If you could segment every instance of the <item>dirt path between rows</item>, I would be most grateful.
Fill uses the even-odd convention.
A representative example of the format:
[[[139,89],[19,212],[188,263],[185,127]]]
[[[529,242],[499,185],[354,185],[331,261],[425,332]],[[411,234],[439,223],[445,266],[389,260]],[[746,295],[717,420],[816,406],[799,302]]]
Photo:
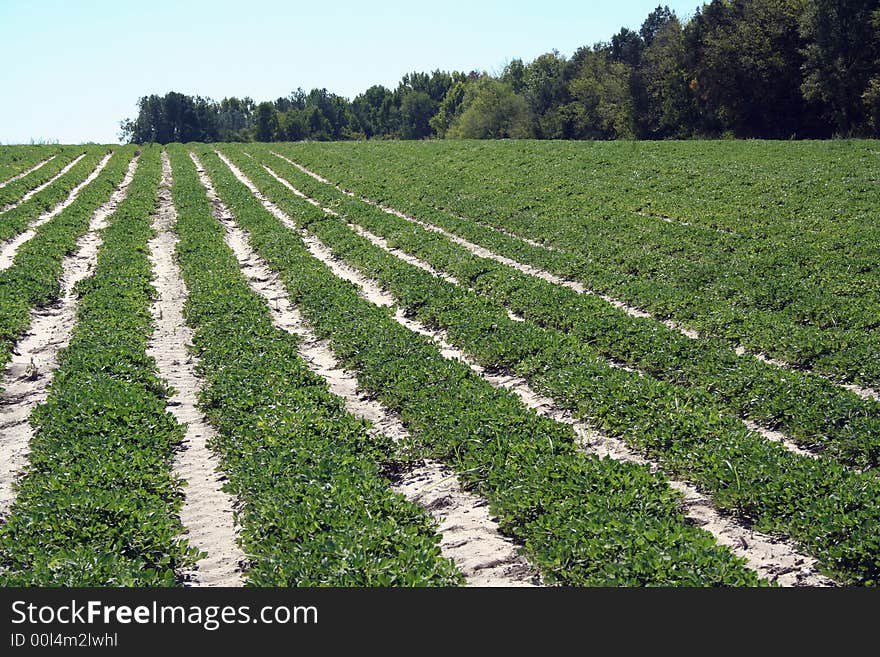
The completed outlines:
[[[86,153],[82,153],[61,169],[57,174],[47,181],[24,194],[22,198],[17,201],[6,206],[0,210],[0,215],[14,209],[48,187],[68,172],[81,160],[86,156]]]
[[[683,481],[667,480],[670,486],[684,494],[684,516],[712,534],[720,544],[728,546],[733,552],[747,561],[747,565],[761,575],[783,586],[833,586],[834,582],[816,572],[815,559],[799,553],[790,541],[755,532],[729,516],[720,514],[710,500],[692,485]],[[660,467],[631,450],[622,440],[601,435],[547,398],[533,391],[526,381],[514,376],[491,374],[450,343],[444,331],[435,331],[408,317],[398,308],[394,318],[402,325],[414,332],[427,336],[435,342],[444,357],[463,362],[493,386],[513,391],[525,405],[543,415],[573,427],[585,452],[648,466],[656,473]],[[337,276],[357,284],[364,298],[381,300],[381,305],[396,306],[396,299],[379,285],[356,270],[334,259],[330,250],[313,236],[309,236],[309,250]],[[263,195],[234,164],[223,158],[231,170],[280,221],[299,234],[303,233],[287,215]]]
[[[149,243],[150,255],[157,295],[150,309],[154,326],[147,352],[156,362],[159,375],[175,389],[168,402],[168,409],[186,429],[184,440],[174,459],[174,474],[186,483],[180,516],[189,544],[207,554],[193,569],[182,573],[188,586],[243,586],[242,570],[247,559],[238,545],[233,515],[235,499],[221,489],[226,478],[219,470],[219,458],[206,446],[217,434],[198,409],[197,404],[201,383],[195,373],[198,361],[191,353],[193,331],[185,323],[183,309],[188,293],[174,256],[178,240],[172,231],[177,220],[177,213],[171,195],[172,171],[167,152],[162,153],[162,179],[159,190],[159,206],[151,224],[156,235]]]
[[[461,489],[453,472],[439,462],[427,460],[420,466],[405,473],[391,488],[428,510],[437,521],[442,554],[454,561],[470,586],[529,586],[541,583],[538,574],[519,553],[517,545],[499,533],[496,521],[490,515],[486,499]],[[410,434],[397,415],[379,403],[360,393],[356,375],[341,368],[327,341],[319,340],[309,328],[298,309],[293,307],[283,285],[278,278],[250,247],[246,233],[237,226],[231,213],[220,201],[198,159],[194,157],[202,181],[215,208],[215,214],[226,229],[227,243],[235,254],[252,288],[267,300],[276,326],[302,337],[299,353],[310,369],[326,380],[332,393],[342,398],[349,413],[372,422],[374,432],[381,433],[398,442],[406,439]],[[370,301],[382,304],[383,295],[370,293]]]
[[[35,236],[38,228],[59,214],[74,202],[85,187],[96,179],[103,169],[107,166],[112,154],[107,154],[85,180],[73,188],[66,199],[49,211],[45,212],[32,222],[26,230],[4,243],[0,247],[0,271],[7,269],[13,264],[15,256],[19,248]]]
[[[53,155],[26,170],[17,174],[3,182],[0,182],[0,189],[1,189],[13,182],[17,181],[38,170],[56,158],[58,155]]]
[[[29,417],[34,408],[45,400],[54,371],[57,367],[59,351],[68,345],[75,322],[78,299],[74,291],[76,284],[92,274],[95,266],[98,251],[103,241],[101,231],[107,226],[109,219],[126,196],[139,161],[136,156],[131,161],[123,181],[107,202],[98,208],[92,216],[87,233],[78,240],[75,252],[63,259],[61,281],[62,289],[59,301],[48,307],[33,309],[30,314],[30,328],[18,343],[3,373],[0,402],[0,516],[5,516],[14,501],[13,482],[26,463],[33,429],[29,423]]]
[[[597,293],[578,282],[558,276],[550,272],[525,264],[495,253],[479,245],[458,236],[442,228],[365,197],[360,197],[360,200],[381,210],[444,236],[451,241],[465,248],[474,255],[492,260],[511,267],[521,272],[573,290],[581,294],[595,295],[633,317],[653,319],[689,338],[696,340],[701,338],[699,333],[671,320],[658,320],[649,313],[607,295]],[[880,392],[869,387],[837,382],[818,372],[810,371],[813,375],[821,377],[866,399],[880,400]],[[801,369],[783,361],[769,357],[759,352],[747,351],[743,346],[737,346],[733,348],[738,355],[748,354],[762,362],[793,371],[802,371]],[[306,174],[321,182],[332,186],[339,191],[350,196],[354,194],[288,158],[275,152],[272,153]]]

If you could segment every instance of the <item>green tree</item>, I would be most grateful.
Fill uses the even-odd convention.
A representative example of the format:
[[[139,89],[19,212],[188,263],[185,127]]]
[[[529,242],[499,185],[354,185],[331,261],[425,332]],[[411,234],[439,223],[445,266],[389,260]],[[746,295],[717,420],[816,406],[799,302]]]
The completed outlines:
[[[731,130],[739,137],[768,137],[787,138],[801,133],[808,128],[808,111],[801,92],[803,57],[803,44],[798,26],[807,0],[715,0],[698,13],[688,26],[689,63],[693,74],[694,88],[708,113],[712,115],[721,129]]]
[[[878,74],[878,60],[880,56],[880,30],[875,19],[880,8],[880,0],[809,0],[800,25],[801,33],[806,44],[804,50],[804,78],[802,88],[805,98],[820,105],[822,115],[831,123],[838,134],[845,135],[869,132],[870,105],[873,101],[872,81]]]
[[[381,85],[374,85],[358,96],[352,101],[351,108],[367,139],[371,138],[390,135],[398,129],[398,109],[394,102],[394,95],[390,90]]]
[[[255,116],[254,137],[256,141],[265,142],[272,141],[275,137],[278,127],[278,116],[274,104],[270,102],[261,102],[256,107]]]
[[[452,123],[447,132],[447,137],[457,139],[468,138],[485,139],[514,138],[526,138],[529,133],[529,111],[525,100],[514,92],[510,85],[494,78],[486,76],[467,85],[462,104],[462,110]]]
[[[677,17],[673,15],[653,35],[650,45],[644,48],[639,65],[635,70],[630,87],[633,93],[635,134],[640,138],[656,139],[685,137],[692,134],[698,115],[693,93],[690,88],[690,78],[686,68],[686,56],[683,28]]]
[[[279,141],[300,141],[308,138],[308,125],[305,110],[292,107],[287,112],[278,114],[278,130],[277,128],[275,139]]]
[[[628,65],[612,58],[610,49],[600,46],[592,50],[582,49],[578,55],[580,66],[569,84],[569,91],[572,102],[561,107],[558,113],[568,132],[574,139],[603,139],[630,138],[634,137],[633,124],[633,106],[629,86],[631,70]]]
[[[408,90],[403,96],[400,108],[400,136],[404,139],[422,139],[430,136],[433,132],[430,122],[439,107],[439,102],[435,101],[429,94],[423,91]]]
[[[568,92],[567,65],[566,59],[556,50],[538,57],[526,67],[523,94],[529,106],[532,122],[531,133],[536,138],[568,138],[565,118],[559,114],[559,108],[571,101]]]
[[[648,16],[641,26],[639,33],[645,45],[650,46],[653,42],[657,34],[670,22],[676,19],[674,12],[671,11],[668,6],[662,6],[658,5]]]

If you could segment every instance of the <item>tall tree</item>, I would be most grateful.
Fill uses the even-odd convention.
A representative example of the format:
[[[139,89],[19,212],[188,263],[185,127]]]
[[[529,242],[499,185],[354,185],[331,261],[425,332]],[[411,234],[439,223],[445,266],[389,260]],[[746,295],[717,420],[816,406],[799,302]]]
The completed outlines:
[[[509,84],[485,75],[481,80],[470,83],[465,90],[462,105],[462,111],[456,116],[448,130],[447,137],[454,138],[496,139],[503,138],[522,138],[528,136],[529,126],[528,106],[523,98],[515,93]]]
[[[805,61],[804,65],[805,77],[802,88],[805,97],[820,104],[822,114],[834,127],[837,133],[844,135],[866,133],[869,129],[869,105],[873,96],[871,81],[878,73],[878,60],[880,56],[880,31],[876,22],[877,13],[880,8],[880,0],[809,0],[801,22],[801,33],[806,43],[804,50]]]
[[[556,50],[538,57],[526,67],[523,94],[529,106],[532,118],[532,136],[539,138],[567,138],[571,135],[566,134],[566,122],[559,114],[559,108],[570,102],[568,87],[566,59]]]
[[[671,21],[675,18],[675,14],[670,10],[668,6],[662,6],[658,5],[648,16],[641,26],[639,33],[645,45],[650,46],[653,42],[657,34]]]
[[[366,138],[392,135],[397,129],[397,107],[395,106],[393,92],[382,85],[374,85],[358,96],[352,102],[352,110],[356,117]]]
[[[713,115],[720,127],[740,137],[763,137],[789,138],[810,130],[808,111],[801,92],[803,57],[803,43],[799,29],[799,22],[807,0],[714,0],[697,14],[688,26],[689,60],[695,88],[707,111]]]
[[[255,113],[254,140],[263,142],[273,141],[275,137],[278,126],[278,119],[277,112],[272,102],[262,102],[257,105]]]

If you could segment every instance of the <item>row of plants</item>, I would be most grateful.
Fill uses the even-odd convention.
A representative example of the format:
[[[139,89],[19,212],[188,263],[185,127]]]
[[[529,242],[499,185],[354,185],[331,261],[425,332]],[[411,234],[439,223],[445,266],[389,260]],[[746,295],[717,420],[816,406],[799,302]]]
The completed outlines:
[[[116,151],[100,175],[80,192],[76,200],[51,220],[37,228],[34,237],[19,247],[11,267],[0,272],[0,369],[9,361],[11,349],[30,324],[30,312],[33,307],[45,307],[58,300],[62,288],[61,277],[64,257],[75,250],[77,241],[87,230],[94,211],[107,200],[122,181],[136,148],[128,145]],[[84,166],[94,169],[94,162]]]
[[[99,163],[112,149],[102,147],[89,150],[86,155],[63,176],[51,185],[20,205],[0,215],[0,242],[6,241],[27,229],[29,225],[43,213],[55,207],[68,197],[72,189],[84,181],[95,169]]]
[[[46,402],[36,408],[30,419],[35,431],[30,447],[29,464],[17,485],[17,498],[0,531],[0,583],[4,586],[170,586],[178,583],[177,569],[192,565],[199,554],[180,537],[183,531],[178,514],[181,501],[180,483],[172,474],[173,453],[183,436],[183,429],[166,409],[169,389],[157,376],[155,362],[145,354],[151,329],[149,306],[154,292],[146,242],[151,238],[150,213],[156,209],[161,154],[157,147],[146,147],[125,201],[120,205],[105,229],[94,275],[78,284],[77,320],[69,346],[62,351]]]
[[[357,287],[340,279],[310,254],[299,237],[272,216],[211,150],[200,147],[199,153],[224,202],[230,206],[239,224],[249,232],[252,245],[280,276],[291,297],[320,337],[328,340],[343,366],[358,373],[360,387],[400,415],[413,436],[415,452],[445,461],[456,471],[464,486],[486,497],[504,532],[522,543],[526,554],[548,582],[584,585],[754,585],[760,582],[728,549],[718,545],[710,534],[688,523],[681,512],[681,496],[646,467],[586,455],[576,446],[573,428],[541,416],[524,406],[513,392],[496,389],[461,362],[444,358],[430,339],[407,330],[394,320],[391,310],[375,306],[359,297]],[[303,202],[293,208],[298,222],[323,221],[321,213]]]
[[[86,147],[64,147],[55,158],[37,170],[0,188],[0,209],[20,200],[27,192],[50,180],[55,176],[76,157],[86,151]],[[46,159],[42,157],[36,161]]]
[[[298,354],[300,338],[274,326],[266,301],[250,289],[231,250],[224,244],[224,230],[212,215],[212,208],[187,152],[177,145],[169,147],[174,173],[173,196],[179,215],[176,228],[180,241],[176,251],[189,292],[185,307],[187,321],[195,330],[194,342],[199,358],[198,372],[204,383],[200,401],[202,409],[219,434],[213,444],[228,480],[227,490],[242,502],[237,514],[242,546],[251,563],[246,573],[248,584],[260,586],[451,586],[463,582],[454,564],[442,556],[432,518],[425,510],[392,491],[388,480],[400,466],[390,437],[370,434],[368,424],[346,412],[343,401],[330,393],[325,380],[312,372]]]
[[[828,153],[813,144],[815,160],[828,165],[821,185],[809,177],[793,181],[788,189],[755,194],[711,176],[704,196],[716,195],[731,202],[729,209],[712,199],[714,211],[728,215],[741,232],[730,234],[639,215],[632,210],[655,212],[646,202],[654,197],[651,184],[668,186],[675,203],[700,194],[693,181],[704,176],[685,163],[666,171],[660,166],[646,167],[639,157],[642,146],[631,153],[619,147],[529,144],[465,144],[449,146],[396,144],[353,148],[349,145],[290,145],[281,150],[357,192],[409,212],[507,256],[580,281],[595,290],[612,295],[663,318],[671,318],[703,333],[845,380],[873,386],[880,383],[880,339],[876,331],[880,315],[880,270],[874,249],[880,229],[868,218],[873,186],[865,176],[873,169],[855,166],[856,145]],[[791,164],[784,151],[766,155],[745,144],[727,154],[733,163],[759,171]],[[564,253],[535,248],[477,221],[562,249]],[[715,160],[719,146],[696,152],[687,151],[698,160]],[[800,221],[779,218],[780,203],[787,202]],[[756,187],[763,178],[749,173],[745,180]],[[638,201],[614,199],[620,190]],[[834,168],[849,160],[846,176]],[[744,204],[752,204],[759,212],[744,213]],[[672,156],[677,145],[666,147]]]
[[[523,376],[536,389],[608,434],[617,436],[661,464],[666,472],[693,482],[712,497],[717,507],[735,514],[764,532],[785,534],[818,559],[823,571],[845,583],[873,585],[880,570],[880,540],[874,530],[880,520],[880,482],[873,473],[859,474],[832,460],[801,457],[745,428],[737,419],[721,414],[703,392],[612,367],[576,337],[527,322],[512,322],[503,306],[436,277],[389,254],[353,232],[341,220],[331,217],[292,194],[246,157],[236,161],[298,223],[314,233],[340,257],[391,290],[402,307],[425,324],[446,330],[450,340],[486,367]],[[346,328],[355,324],[350,320],[342,323]]]
[[[41,145],[17,145],[13,146],[0,146],[0,182],[6,181],[36,166],[41,162],[59,154],[64,150],[64,146],[56,145],[47,146]]]
[[[806,448],[819,450],[850,465],[862,468],[875,468],[880,458],[880,402],[863,399],[817,375],[783,369],[747,355],[739,356],[722,342],[709,339],[693,340],[651,319],[634,317],[593,295],[582,295],[572,290],[520,272],[511,267],[486,258],[478,257],[441,235],[390,214],[313,179],[287,163],[262,150],[255,153],[259,161],[281,175],[305,193],[401,249],[456,277],[460,282],[539,325],[572,334],[601,355],[640,370],[660,380],[684,386],[698,387],[706,393],[703,405],[715,401],[721,409],[771,429],[785,431],[790,438]],[[265,174],[251,166],[247,169],[266,181]],[[240,162],[241,148],[227,147],[227,152],[237,154]]]

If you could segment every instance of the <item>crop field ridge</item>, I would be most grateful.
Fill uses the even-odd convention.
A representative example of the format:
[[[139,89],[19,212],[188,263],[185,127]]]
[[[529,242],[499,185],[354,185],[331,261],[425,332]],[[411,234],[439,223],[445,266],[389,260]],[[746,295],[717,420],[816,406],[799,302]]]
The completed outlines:
[[[557,247],[539,242],[516,234],[505,229],[493,226],[477,220],[469,220],[486,228],[520,241],[533,247],[546,249],[555,252],[565,252]],[[284,160],[301,171],[305,174],[324,184],[332,185],[340,192],[350,197],[357,196],[352,192],[332,183],[332,182],[298,163],[275,151],[270,151],[272,155]],[[245,156],[252,157],[249,153],[244,152]],[[365,198],[360,199],[366,202],[370,202]],[[377,207],[381,207],[381,204],[373,204]]]
[[[719,513],[708,498],[700,493],[690,484],[679,481],[668,481],[670,486],[684,493],[686,517],[712,534],[718,542],[746,560],[749,566],[762,576],[788,586],[834,586],[833,581],[814,571],[815,560],[800,553],[790,541],[756,533],[732,517]],[[657,465],[635,453],[621,440],[599,434],[548,399],[535,392],[525,380],[515,376],[491,373],[449,342],[445,331],[428,327],[407,316],[399,307],[393,316],[395,320],[410,331],[430,338],[438,347],[443,357],[463,363],[493,386],[513,391],[524,404],[541,415],[574,428],[582,447],[586,452],[627,462],[650,466],[656,471]],[[242,171],[224,155],[217,153],[233,173],[269,211],[287,227],[300,235],[313,256],[327,266],[336,276],[357,285],[361,297],[377,305],[392,307],[399,306],[395,297],[354,268],[336,259],[329,248],[313,235],[303,230],[282,210],[264,195]]]
[[[479,496],[461,489],[454,475],[442,463],[424,459],[421,464],[405,470],[391,486],[395,491],[430,511],[438,523],[441,552],[456,563],[469,586],[530,586],[540,582],[537,573],[518,552],[516,544],[500,534],[497,524],[490,516],[487,502]],[[398,417],[383,405],[360,394],[356,375],[341,368],[327,341],[319,340],[311,331],[296,307],[292,305],[285,288],[268,266],[251,248],[246,233],[236,225],[232,214],[217,197],[212,184],[196,156],[192,155],[215,209],[215,216],[224,226],[227,244],[233,250],[252,289],[265,299],[270,307],[275,325],[302,338],[298,351],[311,370],[326,380],[331,392],[344,400],[346,409],[353,415],[372,422],[374,432],[386,435],[396,442],[406,441],[410,434]]]
[[[439,226],[398,210],[386,204],[361,196],[360,200],[399,218],[406,220],[425,229],[442,235],[451,241],[465,248],[474,255],[492,260],[511,267],[521,272],[570,289],[580,294],[588,294],[597,297],[622,310],[632,317],[653,319],[691,339],[697,340],[702,337],[698,332],[670,319],[658,320],[650,313],[605,294],[598,293],[581,283],[496,253],[480,245],[459,236]],[[762,362],[793,371],[806,371],[823,378],[866,399],[880,400],[880,392],[868,386],[839,382],[820,372],[792,364],[779,359],[772,358],[758,351],[748,350],[739,344],[731,348],[739,355],[748,354]],[[355,197],[354,193],[338,185],[317,173],[283,155],[270,151],[275,155],[323,184],[329,185],[348,196]],[[497,228],[491,227],[493,231],[500,232]]]
[[[159,206],[153,220],[154,238],[149,242],[150,256],[157,295],[150,307],[154,328],[146,353],[156,361],[158,373],[175,391],[168,400],[168,409],[186,429],[184,440],[175,455],[174,474],[186,483],[180,517],[188,543],[205,555],[194,567],[181,573],[187,586],[243,586],[242,565],[246,558],[237,543],[233,515],[234,499],[221,489],[226,476],[218,471],[219,461],[207,444],[217,434],[196,406],[201,383],[196,376],[197,359],[190,353],[193,332],[184,322],[183,307],[188,293],[174,259],[176,239],[172,231],[177,215],[171,196],[172,173],[167,152],[162,153],[162,178],[159,189]]]
[[[42,214],[30,224],[28,228],[3,244],[0,244],[0,271],[7,269],[12,265],[18,250],[22,245],[34,237],[38,228],[52,219],[73,203],[85,187],[95,180],[111,159],[113,153],[107,153],[86,179],[74,187],[63,201],[50,210]]]
[[[0,189],[1,189],[11,183],[21,179],[38,170],[56,158],[58,155],[53,155],[45,159],[44,159],[33,166],[0,183]]]
[[[0,209],[0,215],[12,210],[21,205],[40,192],[47,188],[67,173],[81,160],[86,157],[87,153],[82,153],[67,164],[54,176],[49,180],[30,190],[21,198],[16,202],[10,204]]]
[[[474,289],[464,284],[455,277],[436,269],[429,263],[407,252],[389,245],[386,239],[375,234],[359,224],[353,222],[351,218],[342,216],[335,210],[325,207],[319,202],[295,187],[268,166],[263,164],[264,169],[275,179],[298,197],[319,208],[328,215],[340,218],[353,231],[387,253],[430,274],[447,282],[475,293]],[[794,453],[801,456],[818,457],[818,453],[801,447],[780,431],[773,431],[751,421],[743,420],[744,424],[751,430],[761,434],[766,438],[781,444]],[[614,359],[605,357],[605,360],[614,367],[643,376],[648,375],[639,369],[631,367]],[[522,322],[528,320],[516,314],[508,308],[508,315],[513,321]]]
[[[75,289],[77,284],[91,274],[103,240],[101,232],[116,209],[125,199],[138,165],[138,157],[134,157],[129,164],[125,177],[110,199],[96,210],[92,216],[87,233],[78,240],[75,252],[64,258],[62,266],[62,296],[52,306],[30,310],[30,329],[19,342],[3,373],[0,401],[0,429],[4,438],[0,442],[0,518],[7,513],[14,500],[12,485],[16,476],[26,464],[29,444],[34,432],[28,420],[32,410],[46,399],[52,375],[58,364],[58,354],[69,343],[75,322],[78,298]]]

